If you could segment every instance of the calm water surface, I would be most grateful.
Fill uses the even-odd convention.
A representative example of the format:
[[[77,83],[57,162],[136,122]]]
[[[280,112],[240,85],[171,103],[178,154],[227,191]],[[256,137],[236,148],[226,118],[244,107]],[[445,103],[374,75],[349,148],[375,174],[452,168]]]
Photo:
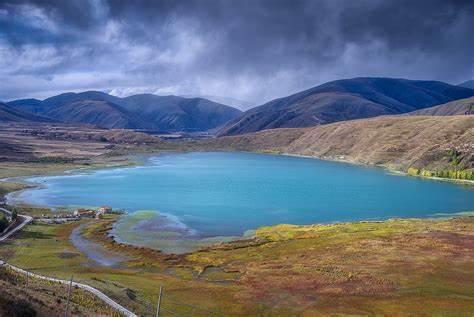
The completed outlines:
[[[445,182],[392,175],[381,169],[303,158],[245,153],[187,153],[162,155],[151,158],[146,166],[130,168],[107,169],[88,173],[53,177],[40,177],[33,180],[42,184],[42,188],[22,192],[18,198],[31,203],[53,206],[69,206],[78,205],[97,206],[107,204],[117,208],[124,208],[132,213],[119,222],[122,238],[139,241],[151,236],[157,231],[168,232],[165,238],[170,240],[186,237],[205,237],[240,235],[246,230],[279,223],[306,224],[339,221],[386,219],[392,217],[423,217],[441,213],[452,213],[474,210],[474,188]]]

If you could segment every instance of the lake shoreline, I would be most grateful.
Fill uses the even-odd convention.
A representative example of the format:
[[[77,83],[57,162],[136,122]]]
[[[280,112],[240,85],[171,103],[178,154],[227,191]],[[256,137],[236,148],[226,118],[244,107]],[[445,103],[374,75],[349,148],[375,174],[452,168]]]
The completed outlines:
[[[163,151],[152,153],[137,153],[120,156],[120,158],[126,158],[128,162],[120,164],[106,164],[103,166],[92,166],[73,168],[68,167],[63,170],[48,172],[44,174],[20,175],[0,178],[0,184],[17,183],[23,184],[25,188],[18,189],[2,194],[8,204],[8,196],[18,191],[27,190],[37,187],[39,183],[29,182],[25,179],[45,176],[60,176],[76,172],[85,171],[104,170],[113,168],[130,167],[136,166],[139,167],[145,165],[143,158],[167,153],[214,152],[224,152],[251,153],[271,155],[281,156],[298,157],[324,161],[348,164],[358,166],[369,167],[381,169],[394,174],[407,177],[412,177],[465,185],[474,186],[474,180],[465,180],[419,175],[413,175],[395,168],[384,165],[358,162],[359,161],[337,158],[321,157],[289,153],[285,152],[277,153],[262,151],[239,151],[215,150],[209,151],[178,150],[174,151]],[[46,206],[31,205],[31,207],[48,207]]]
[[[155,250],[116,244],[105,233],[114,219],[110,216],[85,228],[86,238],[102,244],[129,257],[120,269],[100,265],[92,269],[85,264],[89,260],[74,249],[68,238],[77,223],[57,226],[36,224],[27,227],[28,235],[22,237],[22,252],[14,253],[20,245],[5,245],[14,255],[11,261],[16,265],[34,270],[37,274],[52,275],[67,279],[73,274],[74,278],[106,292],[145,316],[149,311],[140,310],[134,301],[127,297],[125,291],[131,290],[152,303],[156,301],[157,287],[162,285],[167,295],[179,303],[199,303],[210,310],[231,316],[250,316],[271,313],[299,315],[305,310],[324,315],[359,312],[388,315],[401,308],[405,314],[432,315],[435,309],[464,315],[472,310],[472,278],[474,217],[459,216],[449,220],[405,219],[377,222],[357,222],[344,224],[297,226],[284,225],[262,228],[257,232],[258,238],[224,244],[183,255],[167,255]],[[273,305],[282,298],[281,293],[289,294],[291,302],[302,303],[291,310]],[[456,285],[456,296],[448,296],[454,292],[445,285]],[[342,303],[342,308],[333,309],[335,301]],[[317,297],[307,297],[308,288]],[[397,302],[386,302],[387,298],[395,298]],[[449,304],[439,299],[449,297]],[[428,305],[418,305],[422,299]],[[433,276],[440,278],[433,284]],[[276,274],[277,270],[282,270],[284,274]],[[46,239],[36,239],[43,234]]]
[[[447,182],[452,183],[468,185],[474,186],[474,180],[466,180],[462,179],[446,178],[431,176],[417,175],[413,175],[398,169],[384,165],[375,164],[358,162],[358,161],[341,158],[330,158],[305,155],[289,153],[283,152],[285,153],[276,153],[273,155],[281,155],[293,157],[298,157],[305,158],[314,159],[333,162],[337,162],[360,166],[379,168],[391,173],[398,175],[410,177],[414,177],[424,179],[428,179]],[[268,153],[262,152],[265,154],[274,154],[272,153]]]
[[[147,161],[142,158],[147,157],[153,157],[164,153],[154,153],[145,156],[141,155],[133,156],[135,164],[124,164],[119,166],[115,165],[111,165],[102,167],[95,167],[90,169],[86,168],[76,169],[70,170],[66,170],[58,176],[65,175],[69,175],[78,172],[80,173],[85,171],[87,172],[97,170],[107,170],[117,168],[128,168],[131,166],[141,167],[146,165]],[[381,167],[375,165],[357,164],[351,163],[353,162],[338,160],[340,161],[324,159],[308,156],[295,155],[286,153],[276,155],[285,156],[289,156],[307,158],[312,160],[316,160],[333,162],[342,163],[350,165],[354,165],[363,166],[371,168],[375,167],[375,168],[379,169]],[[143,244],[135,244],[131,242],[124,241],[115,235],[114,234],[116,242],[126,243],[137,246],[142,247],[151,247]],[[343,220],[337,221],[324,221],[308,222],[307,224],[315,223],[324,224],[347,222],[353,222],[341,219]],[[176,151],[166,152],[166,154],[178,154],[184,152]],[[381,217],[380,220],[373,220],[376,221],[382,221],[386,219],[390,219],[392,217]],[[244,238],[243,236],[235,237],[234,235],[233,240],[238,240]],[[356,221],[371,221],[369,217],[368,219],[353,220]],[[158,247],[152,247],[150,248],[155,249],[161,249]],[[398,175],[402,175],[405,176],[406,174],[395,173]],[[271,153],[262,153],[265,154],[275,155]],[[422,216],[418,218],[426,218],[429,216],[425,217]],[[34,176],[28,176],[28,178],[32,178]],[[41,186],[41,184],[37,184],[37,186]],[[250,153],[248,152],[240,152],[243,153]],[[53,207],[48,206],[49,209]],[[30,187],[25,190],[31,189]],[[188,151],[183,153],[189,153]],[[262,154],[261,152],[256,154]],[[9,180],[13,180],[10,177]],[[19,180],[16,177],[15,180]],[[38,206],[37,204],[32,206]],[[116,206],[120,208],[122,206]]]
[[[189,256],[215,250],[222,250],[240,248],[244,245],[249,246],[262,243],[262,241],[271,242],[271,239],[267,241],[269,233],[276,234],[277,239],[288,240],[292,240],[296,238],[292,236],[285,237],[280,235],[279,232],[287,231],[304,232],[308,230],[320,230],[324,232],[327,229],[337,227],[346,227],[364,225],[383,225],[391,223],[409,223],[426,222],[437,223],[447,221],[452,221],[458,219],[474,219],[474,211],[467,211],[453,214],[443,214],[420,218],[392,218],[381,220],[377,220],[345,221],[328,223],[318,223],[302,225],[286,224],[281,224],[269,226],[263,226],[256,229],[252,235],[244,236],[240,239],[219,242],[191,250],[187,252],[169,253],[158,249],[130,243],[124,241],[116,240],[111,232],[119,218],[115,217],[110,218],[101,223],[93,223],[88,226],[88,236],[83,238],[93,244],[97,244],[114,252],[127,255],[138,251],[141,253],[153,252],[165,257],[170,257],[183,260]]]

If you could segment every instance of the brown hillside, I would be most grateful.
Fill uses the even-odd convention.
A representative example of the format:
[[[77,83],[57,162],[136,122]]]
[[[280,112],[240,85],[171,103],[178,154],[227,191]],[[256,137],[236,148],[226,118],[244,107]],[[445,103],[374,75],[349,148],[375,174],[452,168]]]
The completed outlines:
[[[430,115],[437,116],[460,115],[464,115],[468,114],[474,115],[474,97],[457,100],[447,103],[433,107],[418,110],[407,114],[408,115]]]
[[[278,128],[300,128],[350,120],[406,113],[464,98],[468,98],[474,96],[474,90],[447,84],[442,82],[410,80],[395,78],[379,78],[361,77],[334,81],[282,98],[276,99],[247,111],[240,116],[224,125],[217,133],[221,136],[237,135]]]
[[[369,119],[365,119],[341,122],[302,129],[281,129],[267,130],[255,133],[204,141],[200,144],[208,148],[245,150],[254,151],[276,151],[292,154],[347,161],[357,163],[381,165],[401,170],[406,170],[410,167],[423,168],[430,170],[455,169],[465,169],[474,168],[474,116],[453,116],[447,117],[425,116],[385,116]],[[453,149],[456,153],[456,158],[453,162]]]

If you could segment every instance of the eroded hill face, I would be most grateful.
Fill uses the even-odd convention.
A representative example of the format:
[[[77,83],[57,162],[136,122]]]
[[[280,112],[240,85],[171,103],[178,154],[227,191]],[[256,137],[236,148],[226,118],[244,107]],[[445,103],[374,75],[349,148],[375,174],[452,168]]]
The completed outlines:
[[[405,113],[429,107],[454,100],[474,96],[474,90],[434,81],[419,81],[402,79],[382,78],[355,78],[330,82],[284,98],[277,99],[248,111],[238,118],[229,122],[219,131],[219,135],[233,135],[259,131],[267,129],[305,127],[347,120]]]

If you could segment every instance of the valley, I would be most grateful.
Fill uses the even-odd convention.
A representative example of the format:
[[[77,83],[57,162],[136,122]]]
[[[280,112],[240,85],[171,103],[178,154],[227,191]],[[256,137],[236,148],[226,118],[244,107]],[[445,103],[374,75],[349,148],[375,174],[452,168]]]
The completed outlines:
[[[474,316],[474,41],[474,1],[458,0],[152,0],[0,0],[0,317],[274,317],[424,316],[447,317]]]
[[[452,313],[462,315],[474,310],[471,273],[473,268],[472,209],[457,213],[441,208],[439,212],[427,213],[422,220],[409,217],[377,221],[360,221],[295,225],[282,219],[272,226],[258,226],[250,235],[203,244],[181,247],[181,253],[150,245],[131,245],[125,240],[115,239],[117,224],[122,223],[128,228],[146,217],[127,223],[119,215],[108,215],[103,219],[83,220],[64,224],[50,224],[34,221],[0,248],[1,259],[39,274],[67,279],[73,274],[75,281],[95,287],[125,307],[140,315],[154,315],[158,286],[164,286],[163,316],[256,315],[313,315],[350,314],[375,315]],[[183,125],[168,117],[156,122],[175,122],[156,135],[162,128],[142,122],[131,105],[117,99],[87,93],[84,101],[79,94],[62,96],[45,102],[24,102],[17,104],[19,111],[11,112],[12,102],[7,105],[8,114],[0,125],[0,190],[3,195],[33,186],[22,179],[27,176],[67,175],[72,170],[91,171],[124,167],[144,167],[148,159],[156,155],[201,152],[251,152],[305,157],[379,167],[412,176],[448,179],[460,183],[443,185],[472,187],[474,163],[474,116],[465,113],[473,98],[448,101],[454,96],[461,98],[466,91],[454,90],[454,95],[436,95],[438,106],[430,107],[432,101],[421,103],[424,107],[389,105],[394,112],[379,107],[383,99],[369,102],[346,92],[335,95],[344,104],[362,101],[364,111],[347,111],[361,114],[362,118],[342,116],[343,121],[313,121],[295,117],[289,121],[297,127],[281,128],[279,124],[257,125],[254,132],[238,129],[231,133],[222,133],[229,125],[207,117],[212,124],[198,128],[205,138],[193,138],[196,117]],[[51,284],[46,296],[40,292],[46,286],[37,281],[24,299],[35,312],[63,314],[64,305],[54,305],[54,295],[61,287]],[[75,289],[73,315],[114,314],[109,307]],[[54,209],[16,202],[12,206],[22,213],[36,217],[55,214]],[[9,272],[3,272],[0,281],[10,295],[21,301],[21,286]],[[306,103],[323,104],[340,114],[340,109],[327,102],[333,93],[317,92],[317,96]],[[150,117],[154,116],[154,107],[145,110],[149,96],[129,98]],[[18,303],[0,301],[0,310],[7,312]],[[169,223],[158,221],[163,227],[159,233],[169,239]],[[82,204],[89,206],[95,204],[90,196]],[[226,117],[226,123],[237,119]],[[175,134],[181,137],[166,138]]]

